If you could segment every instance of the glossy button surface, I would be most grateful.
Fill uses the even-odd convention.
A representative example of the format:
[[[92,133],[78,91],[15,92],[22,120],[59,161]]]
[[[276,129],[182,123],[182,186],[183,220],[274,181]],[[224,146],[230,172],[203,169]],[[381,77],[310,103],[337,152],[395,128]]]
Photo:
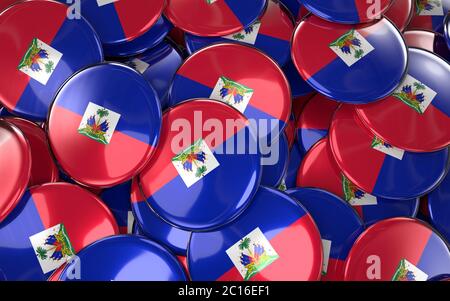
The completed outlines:
[[[411,21],[414,14],[414,0],[394,0],[391,5],[388,9],[384,14],[384,16],[391,20],[400,31],[404,31]]]
[[[188,255],[188,266],[192,280],[217,281],[240,281],[244,280],[257,281],[273,281],[286,280],[297,281],[316,280],[320,279],[322,264],[322,246],[319,232],[312,218],[306,210],[287,195],[279,191],[261,186],[249,208],[235,221],[226,226],[211,232],[194,232],[190,241]],[[245,266],[252,261],[254,269],[249,269]]]
[[[12,6],[0,14],[0,26],[7,29],[0,32],[0,63],[2,70],[0,77],[0,98],[4,106],[13,113],[35,120],[41,121],[46,119],[49,106],[60,86],[75,72],[80,69],[103,60],[102,49],[98,38],[93,29],[84,18],[67,19],[67,6],[53,1],[25,1]]]
[[[363,125],[353,107],[348,105],[343,105],[337,111],[332,122],[329,135],[331,149],[338,166],[349,180],[364,191],[379,197],[395,199],[409,199],[424,195],[433,189],[445,175],[448,169],[449,153],[448,149],[434,152],[422,153],[408,152],[390,145],[374,135]]]
[[[66,281],[186,281],[187,279],[182,266],[175,257],[163,247],[152,241],[136,236],[121,235],[117,236],[112,236],[95,242],[84,249],[77,256],[79,257],[71,264],[67,265],[60,275],[59,280]],[[74,278],[72,274],[76,269],[78,264],[81,266],[79,279]]]
[[[401,81],[406,71],[407,63],[407,53],[406,46],[399,31],[392,23],[385,18],[370,23],[357,25],[348,25],[332,23],[311,15],[300,21],[295,30],[292,45],[292,56],[294,64],[304,80],[321,93],[335,100],[352,104],[368,103],[378,100],[392,93]]]
[[[182,103],[165,111],[164,115],[160,141],[155,154],[139,176],[140,185],[150,207],[164,220],[185,230],[206,230],[226,224],[235,218],[247,207],[259,184],[261,171],[260,162],[261,156],[250,146],[256,146],[257,140],[254,129],[243,115],[226,104],[217,101],[199,99]],[[222,187],[234,187],[225,192]],[[233,121],[234,127],[226,126]]]
[[[450,145],[450,87],[447,82],[450,77],[450,65],[439,57],[421,49],[409,49],[409,63],[407,76],[391,96],[376,103],[358,106],[356,110],[358,115],[371,131],[380,138],[393,145],[408,151],[427,152],[443,149]]]
[[[64,225],[66,236],[75,254],[88,245],[97,240],[107,236],[118,234],[118,227],[111,213],[98,197],[78,186],[65,183],[52,183],[34,187],[26,191],[19,204],[0,226],[0,265],[8,280],[46,280],[53,270],[46,272],[41,267],[41,262],[45,268],[56,263],[64,264],[68,258],[62,253],[62,258],[53,253],[52,240],[48,240],[49,244],[45,243],[47,236],[52,233],[46,234],[49,229],[60,224]],[[47,250],[45,260],[37,256],[37,247]],[[30,238],[37,234],[42,235],[41,240],[36,239],[36,245],[32,245]],[[68,242],[61,240],[56,241],[64,246],[68,246]],[[59,248],[54,251],[61,251]]]
[[[235,33],[245,28],[254,22],[264,11],[267,4],[267,0],[247,0],[245,1],[235,0],[168,0],[167,6],[165,10],[165,14],[174,25],[186,32],[200,36],[221,36]]]
[[[390,0],[380,0],[375,7],[374,3],[366,0],[342,0],[338,1],[322,0],[303,0],[303,5],[314,14],[329,21],[340,23],[353,24],[368,22],[378,18],[383,13],[388,9],[392,1]]]
[[[146,164],[154,150],[159,137],[161,122],[161,110],[158,98],[154,90],[138,72],[127,66],[115,63],[106,63],[87,68],[74,75],[62,88],[57,95],[49,116],[48,131],[51,146],[55,156],[63,169],[68,174],[76,181],[89,186],[102,188],[119,184],[131,179]]]
[[[372,226],[362,233],[352,248],[345,265],[345,280],[358,281],[424,281],[435,276],[446,273],[450,270],[450,254],[445,242],[426,224],[418,220],[405,218],[395,218],[382,221]]]
[[[0,223],[12,211],[19,201],[26,188],[30,178],[31,170],[31,152],[29,143],[22,132],[15,126],[1,119],[0,120],[0,176],[2,183],[0,186]]]

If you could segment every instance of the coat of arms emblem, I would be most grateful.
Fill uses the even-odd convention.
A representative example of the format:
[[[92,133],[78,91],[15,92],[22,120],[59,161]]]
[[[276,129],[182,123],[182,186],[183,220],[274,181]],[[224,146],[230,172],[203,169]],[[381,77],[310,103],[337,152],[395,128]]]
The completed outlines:
[[[212,99],[224,102],[232,106],[238,110],[242,113],[244,112],[252,96],[253,96],[254,90],[248,87],[230,79],[223,76],[218,79],[218,80],[209,98]]]
[[[78,130],[79,133],[88,137],[98,142],[105,144],[109,144],[112,138],[112,136],[118,123],[121,115],[117,113],[95,104],[90,102],[87,107],[79,127]]]
[[[442,0],[416,0],[416,13],[417,15],[426,16],[443,16],[444,14],[443,6],[442,4]]]
[[[410,75],[407,75],[403,82],[395,92],[394,90],[393,96],[400,100],[407,105],[422,115],[426,110],[433,100],[436,97],[437,93],[423,83],[416,79]]]
[[[392,279],[392,281],[425,281],[428,279],[428,275],[415,266],[411,263],[405,259],[402,259],[399,264],[395,273]]]
[[[366,193],[360,189],[349,180],[346,176],[342,174],[342,185],[344,200],[353,206],[376,205],[377,205],[377,199],[376,197]]]
[[[328,45],[349,67],[350,67],[357,62],[374,50],[374,47],[356,30],[352,29]]]

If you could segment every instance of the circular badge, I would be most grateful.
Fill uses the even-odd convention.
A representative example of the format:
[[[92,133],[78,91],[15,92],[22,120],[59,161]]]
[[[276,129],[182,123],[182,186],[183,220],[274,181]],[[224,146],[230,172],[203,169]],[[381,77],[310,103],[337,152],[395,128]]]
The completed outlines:
[[[187,277],[181,264],[168,250],[154,242],[139,236],[119,235],[105,238],[95,242],[87,247],[77,254],[77,258],[67,265],[60,275],[59,280],[64,281],[187,281]],[[79,268],[79,277],[74,277],[78,268]]]
[[[450,60],[450,51],[442,34],[431,31],[423,30],[408,30],[403,33],[407,46],[410,47],[422,49],[427,50],[440,56],[449,62]]]
[[[282,71],[273,60],[255,49],[250,47],[234,44],[219,44],[209,46],[197,52],[187,59],[177,72],[170,93],[170,103],[173,105],[192,98],[209,98],[229,104],[242,113],[250,120],[255,122],[258,126],[258,137],[262,139],[269,136],[274,140],[284,128],[290,116],[291,96],[288,82]]]
[[[221,0],[168,0],[167,6],[165,10],[165,14],[172,23],[177,27],[188,33],[200,36],[222,36],[235,33],[247,27],[256,21],[263,13],[267,5],[267,0],[248,0],[244,1],[229,0],[225,1]]]
[[[0,27],[9,29],[0,32],[0,63],[2,70],[0,77],[0,98],[6,108],[16,114],[35,120],[45,120],[51,101],[61,85],[76,71],[88,65],[102,61],[103,57],[100,43],[97,36],[92,28],[84,18],[67,19],[67,6],[53,1],[25,1],[11,6],[0,14]]]
[[[319,92],[335,100],[354,104],[369,103],[390,95],[400,83],[406,71],[407,63],[407,52],[405,44],[400,33],[391,22],[384,18],[372,23],[357,25],[347,25],[332,23],[311,15],[302,20],[298,25],[294,33],[292,48],[292,54],[293,62],[304,79]]]
[[[177,71],[183,61],[181,54],[170,43],[162,42],[157,46],[135,57],[128,58],[125,63],[136,70],[144,76],[146,80],[150,83],[157,93],[163,109],[168,108],[168,94],[170,86]]]
[[[156,214],[151,209],[146,201],[145,197],[143,196],[137,181],[134,178],[131,185],[131,205],[134,215],[136,218],[135,229],[134,233],[142,235],[158,242],[167,247],[176,254],[186,256],[188,243],[190,238],[191,232],[174,227],[163,220]]]
[[[66,183],[53,183],[33,187],[24,194],[19,204],[0,226],[0,265],[8,280],[46,280],[52,272],[67,262],[75,254],[89,244],[101,238],[119,233],[118,227],[111,213],[98,197],[80,187]]]
[[[431,30],[437,32],[442,32],[443,28],[443,23],[445,16],[450,10],[450,0],[421,0],[416,2],[415,9],[415,13],[413,19],[407,29],[420,29]]]
[[[129,234],[133,232],[134,218],[131,207],[130,199],[131,189],[131,180],[124,183],[113,187],[108,189],[104,189],[100,194],[100,196],[104,203],[106,204],[113,214],[117,222],[121,234]]]
[[[450,221],[449,217],[450,207],[450,174],[448,174],[442,183],[433,191],[428,195],[428,208],[429,218],[431,222],[438,232],[444,236],[446,240],[450,242]]]
[[[267,9],[262,17],[247,27],[240,31],[221,37],[203,37],[187,34],[185,36],[186,45],[189,52],[192,53],[206,46],[216,43],[236,42],[251,45],[264,52],[272,58],[281,66],[285,65],[290,58],[290,41],[294,28],[293,22],[289,13],[282,4],[273,0],[268,0],[268,5]]]
[[[287,138],[284,133],[275,140],[270,143],[267,147],[263,146],[261,151],[262,155],[262,172],[261,185],[272,187],[278,187],[281,183],[285,175],[288,166],[289,156],[289,147]]]
[[[149,30],[134,40],[115,44],[104,44],[103,47],[106,56],[111,57],[128,57],[137,55],[142,53],[150,49],[155,47],[162,42],[172,28],[172,24],[162,15],[152,26]]]
[[[363,191],[349,180],[342,172],[337,165],[332,153],[327,139],[322,139],[307,153],[298,171],[297,184],[298,187],[313,187],[323,189],[336,195],[341,198],[352,206],[363,220],[366,226],[381,220],[394,217],[415,217],[417,213],[419,205],[419,198],[403,200],[396,200],[377,197]]]
[[[301,113],[297,123],[297,136],[301,151],[305,153],[319,140],[327,136],[333,115],[340,104],[320,94],[319,93],[307,102]]]
[[[363,122],[371,132],[388,143],[405,150],[415,152],[429,152],[439,150],[450,146],[450,87],[446,79],[450,78],[450,65],[438,56],[424,50],[410,48],[409,53],[409,65],[407,74],[403,81],[390,97],[372,104],[357,106],[356,111]]]
[[[164,113],[161,137],[156,153],[138,177],[143,193],[152,209],[167,222],[186,230],[206,230],[226,224],[235,218],[247,207],[259,184],[261,171],[260,161],[261,157],[257,149],[258,142],[254,128],[246,118],[236,110],[222,102],[198,99],[186,102],[169,109]],[[223,194],[225,187],[231,187]]]
[[[161,109],[157,95],[145,79],[137,72],[131,68],[121,64],[113,63],[106,63],[90,67],[79,72],[66,82],[57,94],[49,116],[48,127],[49,138],[54,155],[64,170],[76,181],[92,187],[110,187],[124,182],[132,178],[146,163],[155,149],[159,136],[161,124]]]
[[[307,188],[297,188],[285,192],[300,202],[300,203],[312,216],[320,232],[322,242],[324,259],[322,269],[322,280],[328,281],[331,280],[342,280],[344,272],[344,262],[354,242],[363,230],[363,225],[361,220],[353,209],[345,202],[336,196],[328,192],[319,189]],[[335,226],[339,223],[339,227]]]
[[[424,281],[435,276],[446,273],[450,270],[450,254],[446,243],[426,224],[418,220],[406,218],[393,218],[375,224],[362,233],[353,246],[346,261],[345,268],[345,280],[356,281]]]
[[[0,178],[2,182],[0,186],[0,222],[4,220],[8,215],[16,206],[25,190],[30,179],[32,162],[32,157],[29,143],[28,142],[22,131],[12,124],[0,118]]]
[[[211,232],[194,232],[191,237],[188,254],[188,268],[193,281],[240,281],[244,280],[261,281],[271,281],[288,280],[293,281],[320,280],[323,258],[320,234],[312,218],[306,210],[291,198],[282,192],[261,186],[249,208],[234,222],[226,226]]]
[[[82,9],[81,13],[90,23],[99,35],[102,44],[108,45],[132,41],[146,33],[155,24],[162,14],[165,4],[165,0],[129,0],[125,1],[111,0],[81,0],[80,5]]]
[[[394,0],[388,10],[384,14],[384,16],[391,20],[400,31],[403,32],[411,21],[414,14],[414,5],[413,0]]]
[[[31,168],[31,173],[28,186],[33,186],[58,181],[59,177],[59,171],[49,150],[47,137],[45,131],[38,125],[30,121],[24,119],[13,117],[8,117],[4,119],[13,124],[20,129],[28,141],[30,146],[32,163]]]
[[[330,128],[330,143],[333,154],[339,167],[349,180],[364,191],[379,197],[394,199],[409,199],[421,196],[432,190],[443,178],[448,170],[449,150],[445,149],[440,151],[425,153],[412,153],[393,146],[372,134],[363,125],[353,107],[348,105],[343,105],[336,112]]]
[[[338,1],[320,0],[303,0],[302,2],[305,7],[314,14],[326,20],[333,22],[349,24],[358,24],[372,21],[379,18],[389,7],[391,3],[391,0],[381,0],[374,4],[373,2],[365,0],[342,0]]]

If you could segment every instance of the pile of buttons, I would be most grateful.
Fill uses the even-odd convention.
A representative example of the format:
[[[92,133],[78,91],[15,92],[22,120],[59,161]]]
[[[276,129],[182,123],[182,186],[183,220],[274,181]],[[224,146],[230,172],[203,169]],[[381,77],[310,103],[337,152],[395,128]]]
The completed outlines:
[[[378,280],[407,281],[448,280],[450,275],[450,129],[450,0],[245,0],[32,0],[26,1],[0,0],[0,231],[0,280],[83,281],[273,281],[331,281]]]

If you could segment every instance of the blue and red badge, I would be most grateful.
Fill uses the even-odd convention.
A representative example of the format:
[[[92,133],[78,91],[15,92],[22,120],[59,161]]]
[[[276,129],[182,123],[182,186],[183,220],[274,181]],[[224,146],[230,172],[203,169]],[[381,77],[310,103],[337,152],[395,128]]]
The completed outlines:
[[[287,138],[285,134],[283,133],[276,139],[270,143],[267,147],[265,146],[261,148],[262,160],[262,170],[261,185],[272,187],[278,187],[281,183],[284,177],[288,167],[289,159],[289,146]]]
[[[403,32],[409,24],[414,14],[414,0],[395,0],[384,14],[385,17],[392,21],[399,30],[399,31]]]
[[[432,192],[428,196],[428,201],[427,203],[429,218],[431,222],[437,231],[450,243],[450,221],[449,217],[450,207],[450,174],[448,174],[442,183]]]
[[[328,98],[320,94],[318,94],[309,100],[303,109],[297,122],[297,138],[301,150],[304,154],[319,140],[327,136],[331,121],[334,114],[339,105],[339,103]]]
[[[363,122],[373,134],[396,147],[413,152],[428,152],[440,150],[446,148],[450,145],[450,87],[446,79],[450,78],[450,65],[438,56],[424,50],[411,48],[409,52],[409,63],[407,75],[392,95],[376,103],[357,106],[356,111]]]
[[[133,57],[127,58],[126,64],[132,67],[144,76],[146,80],[150,83],[157,93],[163,109],[167,108],[169,100],[168,97],[170,86],[177,71],[183,61],[183,59],[179,51],[168,42],[162,42],[157,46],[137,56]]]
[[[282,71],[272,59],[254,48],[242,45],[229,43],[209,46],[197,52],[187,59],[177,72],[170,93],[170,104],[173,105],[192,98],[207,98],[217,100],[232,106],[258,125],[258,136],[262,138],[270,136],[273,140],[282,132],[290,116],[291,104],[291,96],[288,82]]]
[[[221,102],[213,100],[199,99],[185,102],[169,109],[164,113],[160,141],[153,157],[139,176],[139,183],[150,207],[167,222],[185,230],[207,230],[221,226],[238,217],[249,204],[260,182],[261,168],[260,164],[261,156],[257,150],[258,142],[255,129],[240,112]],[[232,188],[223,193],[224,186]]]
[[[45,120],[51,102],[59,87],[76,71],[88,65],[101,62],[103,58],[100,42],[93,29],[84,18],[67,19],[67,6],[53,1],[27,1],[11,6],[0,14],[0,27],[9,29],[3,31],[0,35],[0,63],[2,70],[0,77],[0,98],[4,106],[15,114],[39,121]]]
[[[364,191],[378,197],[393,199],[410,199],[418,197],[430,192],[445,175],[448,169],[449,155],[449,149],[444,149],[440,151],[425,153],[414,153],[392,146],[376,136],[366,129],[353,107],[349,105],[343,105],[336,112],[330,128],[329,140],[333,155],[340,169],[349,180]]]
[[[352,248],[346,261],[345,270],[345,280],[356,281],[425,281],[438,275],[447,273],[450,269],[450,253],[445,241],[425,223],[415,219],[403,218],[393,218],[374,224],[361,234]]]
[[[1,119],[0,120],[0,178],[2,179],[2,183],[0,186],[0,222],[4,220],[16,206],[25,190],[26,189],[31,175],[32,157],[30,146],[26,138],[21,130],[12,124]]]
[[[30,146],[32,164],[30,177],[28,185],[29,187],[42,184],[59,181],[59,170],[55,163],[48,147],[48,140],[45,132],[42,127],[30,121],[21,118],[13,117],[7,117],[5,120],[19,128],[22,132],[28,141]]]
[[[90,67],[79,72],[66,82],[58,93],[52,106],[47,127],[51,146],[54,154],[64,171],[76,181],[88,186],[102,188],[114,186],[129,180],[143,168],[154,151],[159,137],[161,122],[161,110],[158,98],[154,90],[138,72],[127,66],[116,63],[105,63]]]
[[[430,30],[438,32],[442,32],[443,28],[443,22],[446,15],[450,10],[450,0],[415,0],[415,13],[413,19],[407,29],[421,29]]]
[[[418,210],[419,203],[419,199],[393,200],[374,196],[363,191],[349,180],[338,167],[329,147],[328,139],[322,139],[307,153],[298,172],[297,182],[297,186],[302,187],[313,187],[323,189],[336,195],[351,205],[362,219],[367,226],[381,220],[394,217],[415,217]]]
[[[156,214],[151,209],[141,191],[137,181],[133,178],[131,186],[131,206],[136,220],[134,233],[142,235],[160,243],[170,249],[174,253],[180,256],[186,256],[191,232],[174,227],[163,220]]]
[[[121,234],[128,234],[132,233],[134,222],[134,217],[131,208],[130,198],[131,190],[131,180],[124,183],[102,191],[100,195],[102,201],[106,204],[113,214],[117,222]]]
[[[373,102],[391,94],[400,83],[406,71],[407,63],[407,51],[406,46],[400,33],[392,23],[385,18],[367,24],[353,25],[336,24],[323,20],[316,16],[310,15],[302,20],[295,29],[292,45],[292,55],[293,61],[302,77],[315,89],[330,98],[343,102],[357,104]]]
[[[276,61],[280,66],[284,66],[290,58],[290,41],[294,28],[293,21],[286,8],[280,3],[273,0],[268,0],[268,5],[267,9],[262,17],[247,27],[240,31],[221,37],[203,37],[187,34],[185,36],[186,45],[189,52],[192,53],[211,44],[217,43],[234,42],[241,43],[253,46],[264,52]]]
[[[102,203],[100,199],[91,193],[75,185],[64,183],[53,183],[33,187],[24,194],[18,205],[14,210],[0,226],[0,263],[7,280],[46,280],[52,272],[68,262],[76,253],[89,244],[104,237],[117,234],[118,228],[113,216],[106,206]]]
[[[450,50],[447,44],[443,35],[432,31],[424,30],[408,30],[403,33],[407,46],[415,48],[423,49],[438,55],[448,61],[449,63],[450,59]]]
[[[320,0],[303,0],[303,5],[314,14],[326,20],[333,22],[349,24],[358,24],[372,21],[379,18],[389,7],[392,1],[390,0],[380,0],[375,3],[371,1],[363,0],[342,0],[338,1]]]
[[[323,250],[322,280],[328,281],[331,280],[343,280],[344,272],[344,262],[354,242],[363,230],[363,223],[351,206],[350,206],[337,196],[323,190],[311,188],[296,188],[285,192],[297,200],[311,215],[316,223],[321,235]]]
[[[310,214],[294,200],[287,195],[279,191],[261,186],[249,208],[233,223],[211,232],[194,232],[191,237],[188,254],[188,266],[192,280],[215,281],[266,281],[289,280],[294,281],[319,280],[321,275],[323,257],[322,252],[322,246],[320,234]]]
[[[120,235],[105,238],[97,241],[80,251],[74,259],[64,269],[59,277],[59,281],[187,281],[187,277],[181,264],[174,255],[165,248],[154,242],[138,236]]]
[[[199,36],[222,36],[238,32],[249,26],[253,23],[263,14],[268,2],[267,0],[248,0],[244,1],[236,0],[168,0],[167,6],[164,13],[171,22],[177,27],[188,33]]]

